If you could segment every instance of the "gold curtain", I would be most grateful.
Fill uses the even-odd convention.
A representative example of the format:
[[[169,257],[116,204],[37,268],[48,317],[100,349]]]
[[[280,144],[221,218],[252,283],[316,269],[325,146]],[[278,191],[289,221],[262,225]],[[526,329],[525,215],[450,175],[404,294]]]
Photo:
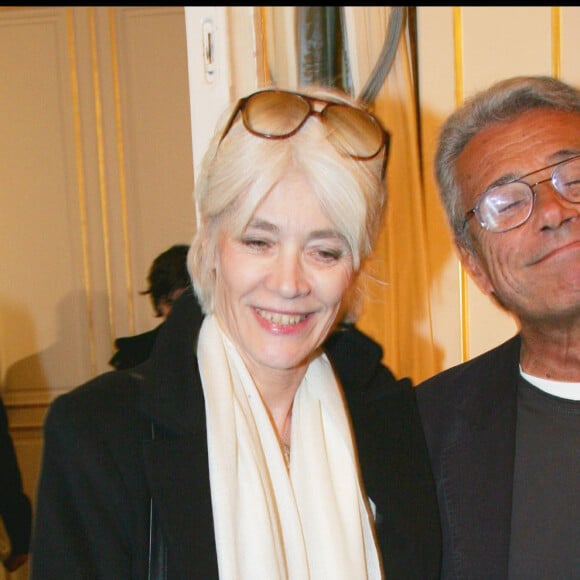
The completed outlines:
[[[393,65],[375,102],[374,111],[391,133],[392,138],[388,172],[389,196],[387,215],[370,268],[377,281],[368,281],[363,313],[356,324],[384,347],[384,362],[398,377],[409,376],[415,384],[437,372],[437,353],[432,336],[429,303],[429,281],[424,200],[420,169],[420,155],[408,18]],[[284,88],[295,88],[298,80],[296,55],[296,7],[261,7],[265,73],[261,82],[265,84],[272,82]],[[371,74],[386,37],[390,7],[344,7],[354,95],[358,95]]]
[[[357,325],[384,346],[384,361],[397,376],[410,376],[415,384],[435,373],[437,369],[437,354],[431,331],[431,323],[425,206],[421,176],[420,153],[409,26],[407,19],[393,65],[374,104],[374,111],[391,133],[392,138],[388,172],[389,196],[387,214],[370,268],[383,283],[369,283],[364,309]],[[354,75],[355,95],[359,92],[371,73],[386,36],[390,7],[350,7],[349,42],[354,38],[356,50],[350,45],[349,50],[358,74]]]

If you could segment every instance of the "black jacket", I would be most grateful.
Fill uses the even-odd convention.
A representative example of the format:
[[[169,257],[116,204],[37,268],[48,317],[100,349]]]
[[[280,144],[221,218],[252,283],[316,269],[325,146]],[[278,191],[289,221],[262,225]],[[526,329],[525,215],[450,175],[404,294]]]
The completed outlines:
[[[12,548],[12,553],[16,555],[27,554],[29,549],[32,517],[30,499],[24,494],[21,475],[12,439],[10,434],[6,410],[3,402],[0,397],[0,515],[3,520]]]
[[[149,530],[149,502],[152,495],[167,551],[167,577],[172,580],[210,580],[218,577],[210,492],[204,402],[194,348],[201,317],[190,291],[178,299],[158,338],[150,360],[130,371],[111,371],[58,398],[51,406],[45,425],[44,457],[37,502],[37,514],[32,549],[32,580],[143,579],[147,577]],[[334,334],[325,347],[343,383],[353,423],[366,491],[378,508],[378,534],[388,580],[423,580],[439,578],[440,540],[436,497],[426,447],[416,408],[414,390],[408,380],[397,381],[381,363],[381,347],[352,328]]]
[[[519,378],[520,339],[519,335],[492,350],[469,361],[441,373],[418,386],[416,391],[436,480],[442,521],[443,539],[443,579],[450,580],[466,578],[476,580],[507,580],[508,569],[516,431],[517,403],[517,389]]]

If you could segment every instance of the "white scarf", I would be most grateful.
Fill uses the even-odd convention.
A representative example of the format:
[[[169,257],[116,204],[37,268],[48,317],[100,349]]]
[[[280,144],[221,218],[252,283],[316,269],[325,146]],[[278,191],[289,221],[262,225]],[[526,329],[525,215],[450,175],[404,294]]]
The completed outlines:
[[[375,540],[369,506],[363,493],[347,414],[340,390],[328,359],[323,353],[311,363],[295,397],[293,408],[291,439],[292,461],[288,472],[275,429],[257,388],[234,346],[221,330],[214,316],[204,318],[199,338],[198,356],[206,407],[210,482],[220,580],[377,580],[381,578],[381,566]]]

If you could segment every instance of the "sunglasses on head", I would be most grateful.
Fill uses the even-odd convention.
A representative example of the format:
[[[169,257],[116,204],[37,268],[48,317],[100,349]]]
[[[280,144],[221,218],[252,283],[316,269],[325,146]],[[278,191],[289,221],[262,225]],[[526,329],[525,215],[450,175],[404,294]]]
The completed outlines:
[[[288,138],[296,134],[304,125],[310,116],[317,116],[327,129],[327,138],[337,150],[357,160],[371,160],[384,150],[383,177],[385,172],[389,152],[390,136],[375,116],[364,110],[345,103],[288,91],[274,90],[263,90],[239,100],[230,117],[219,141],[220,144],[230,131],[239,114],[241,114],[244,127],[252,134],[262,138],[275,140]],[[315,108],[315,104],[323,104],[321,108]]]

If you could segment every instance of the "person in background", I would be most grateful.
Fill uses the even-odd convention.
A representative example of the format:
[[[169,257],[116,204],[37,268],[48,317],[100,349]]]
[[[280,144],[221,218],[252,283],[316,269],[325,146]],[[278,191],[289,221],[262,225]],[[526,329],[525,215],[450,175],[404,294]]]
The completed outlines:
[[[443,534],[443,579],[578,579],[580,575],[580,94],[578,88],[548,76],[523,76],[503,80],[467,100],[442,126],[436,156],[436,173],[442,198],[462,264],[480,288],[514,317],[518,324],[518,335],[488,352],[437,375],[417,387],[417,396],[437,484]]]
[[[28,560],[30,537],[31,533],[32,513],[30,498],[24,493],[21,475],[13,443],[9,429],[7,414],[2,398],[0,396],[0,514],[10,546],[9,552],[2,557],[3,565],[7,571],[12,572],[24,565]]]
[[[435,488],[411,381],[397,378],[382,363],[382,348],[355,328],[339,326],[356,320],[360,304],[359,281],[378,234],[386,203],[385,173],[390,137],[373,115],[342,93],[310,89],[307,93],[261,90],[238,101],[218,126],[194,189],[199,224],[187,259],[196,296],[187,289],[173,306],[148,361],[136,369],[107,373],[54,400],[47,415],[31,560],[32,580],[91,578],[267,580],[422,580],[439,578],[440,538]],[[197,297],[204,315],[194,308]]]
[[[150,267],[147,280],[149,288],[140,294],[150,294],[152,306],[156,317],[166,319],[175,301],[191,283],[187,267],[187,255],[190,245],[178,244],[169,248],[156,257]],[[143,362],[149,357],[158,334],[163,323],[149,331],[133,336],[117,338],[115,342],[116,351],[108,363],[117,370],[131,368]]]

